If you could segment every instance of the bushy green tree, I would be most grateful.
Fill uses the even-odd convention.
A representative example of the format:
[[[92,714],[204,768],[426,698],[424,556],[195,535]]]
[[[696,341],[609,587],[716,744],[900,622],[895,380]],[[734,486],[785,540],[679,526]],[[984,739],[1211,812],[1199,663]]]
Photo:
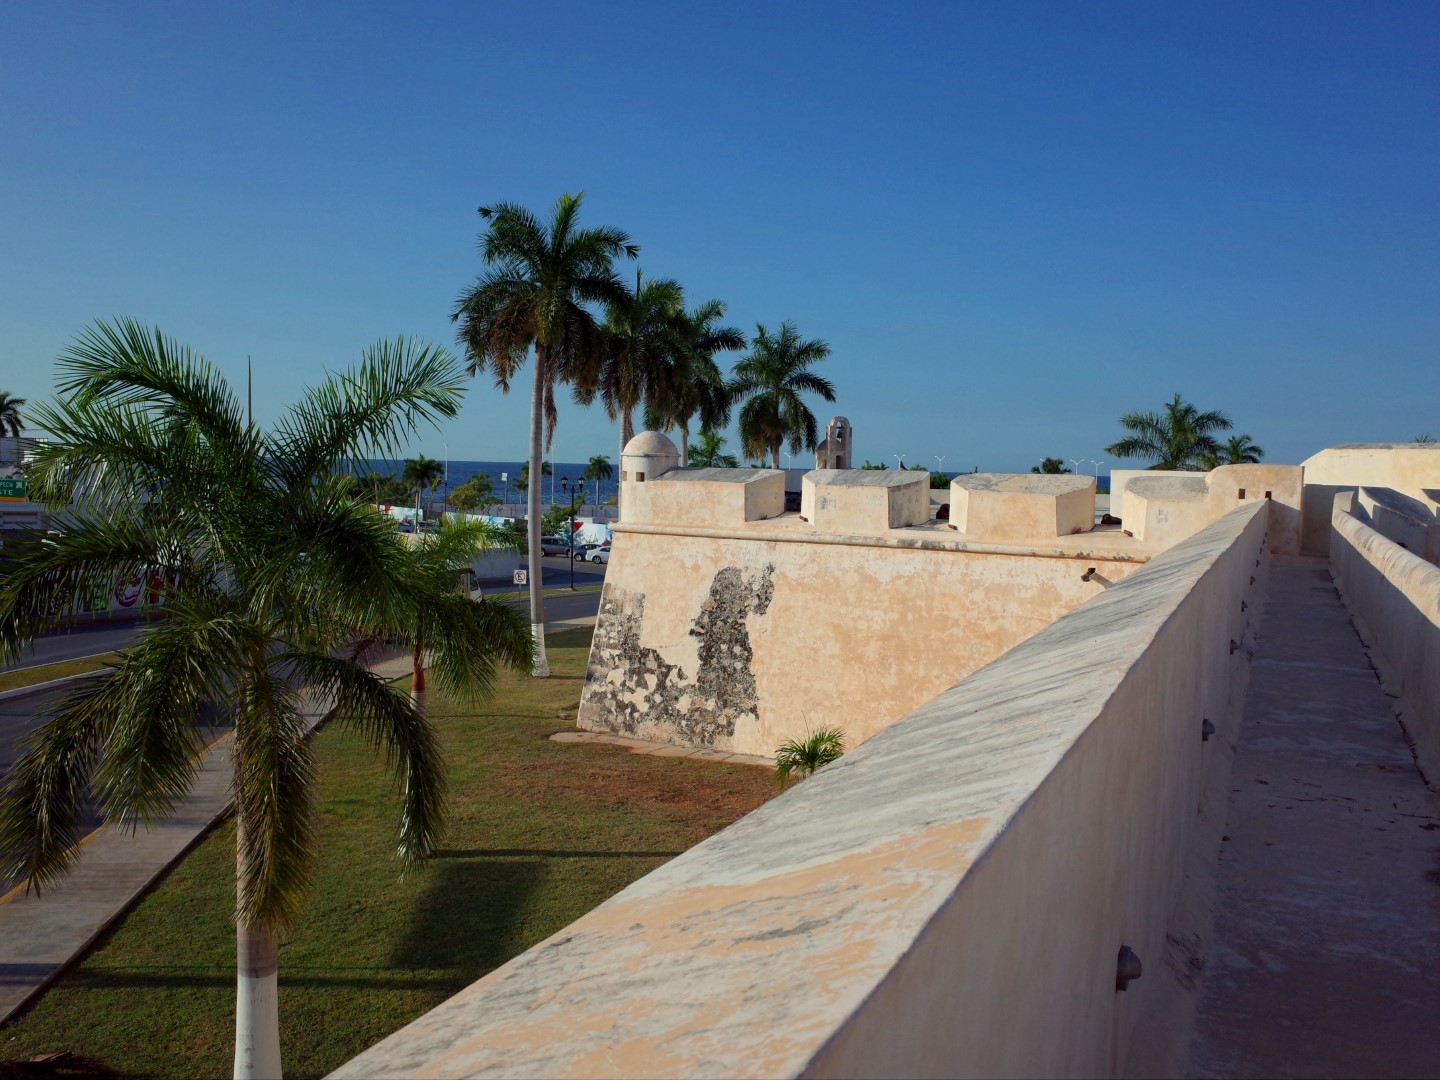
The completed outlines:
[[[1072,469],[1065,467],[1063,459],[1047,457],[1037,466],[1032,466],[1031,472],[1038,474],[1072,474]]]
[[[485,508],[496,502],[494,490],[487,474],[477,474],[455,488],[450,494],[448,501],[451,506],[460,511],[472,511]]]

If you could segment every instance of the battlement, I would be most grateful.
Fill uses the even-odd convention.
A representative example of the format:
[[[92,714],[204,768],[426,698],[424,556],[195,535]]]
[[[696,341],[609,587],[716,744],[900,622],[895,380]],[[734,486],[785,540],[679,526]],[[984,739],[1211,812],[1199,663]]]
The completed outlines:
[[[1093,526],[1095,515],[1095,478],[1074,475],[975,473],[961,475],[952,480],[950,522],[959,531],[976,540],[1001,543],[1030,543],[1037,540],[1088,532]]]
[[[687,469],[674,468],[644,481],[631,481],[626,486],[622,510],[625,523],[682,523],[689,526],[720,528],[779,517],[785,510],[784,474],[778,470],[713,468]]]
[[[820,530],[864,534],[924,524],[930,519],[929,474],[920,472],[863,470],[817,469],[804,476],[800,515]]]

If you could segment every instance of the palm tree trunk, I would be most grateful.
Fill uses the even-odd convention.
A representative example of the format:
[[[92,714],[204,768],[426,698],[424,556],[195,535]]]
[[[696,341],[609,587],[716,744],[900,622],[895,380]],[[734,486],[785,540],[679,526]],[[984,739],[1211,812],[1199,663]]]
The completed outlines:
[[[417,638],[413,654],[412,683],[412,697],[424,694],[426,690],[425,679],[425,669],[423,643],[418,636]]]
[[[688,421],[682,419],[678,424],[681,442],[680,447],[680,467],[685,468],[689,468],[688,447]]]
[[[541,487],[544,392],[548,377],[547,365],[548,359],[545,347],[536,342],[532,386],[530,448],[527,500],[527,530],[531,626],[534,639],[534,664],[532,674],[537,678],[550,676],[545,649],[543,596],[540,535],[541,529],[540,494]]]
[[[773,468],[777,470],[781,468],[781,442],[772,443],[771,452],[773,464]]]
[[[634,436],[632,410],[627,408],[622,411],[621,424],[619,464],[623,474],[625,448]],[[620,483],[617,487],[617,518],[623,517],[621,501],[624,485]],[[597,517],[599,513],[598,506],[598,480],[597,483]]]
[[[281,1075],[278,1012],[278,946],[265,928],[237,923],[237,992],[235,1052],[233,1070],[234,1080],[277,1080]],[[237,812],[237,887],[243,887],[245,870],[241,861],[245,847],[243,818]]]

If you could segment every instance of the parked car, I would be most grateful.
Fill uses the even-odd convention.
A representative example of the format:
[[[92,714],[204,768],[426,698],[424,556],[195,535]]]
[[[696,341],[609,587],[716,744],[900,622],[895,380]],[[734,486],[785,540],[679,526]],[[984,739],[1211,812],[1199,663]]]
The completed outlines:
[[[541,541],[542,556],[560,556],[570,554],[571,550],[570,544],[563,537],[553,536],[542,536]]]
[[[586,543],[577,546],[572,556],[573,559],[597,563],[608,562],[609,552],[609,544]]]

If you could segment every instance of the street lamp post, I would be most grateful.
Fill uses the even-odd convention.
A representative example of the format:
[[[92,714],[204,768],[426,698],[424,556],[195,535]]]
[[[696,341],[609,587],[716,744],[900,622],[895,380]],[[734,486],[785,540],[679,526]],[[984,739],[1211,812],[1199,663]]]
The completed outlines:
[[[897,460],[897,470],[902,471],[904,470],[903,461],[904,454],[892,454]]]
[[[937,472],[943,474],[943,463],[944,457],[939,455],[934,455],[937,462]]]
[[[1075,474],[1081,474],[1080,464],[1089,459],[1065,459],[1071,462],[1074,467]]]
[[[566,494],[567,498],[569,521],[569,534],[567,538],[567,554],[569,558],[570,570],[570,587],[573,592],[575,588],[574,575],[574,539],[575,535],[574,508],[573,500],[569,496],[569,483],[568,476],[561,478],[562,492]],[[577,480],[577,485],[582,482]]]

